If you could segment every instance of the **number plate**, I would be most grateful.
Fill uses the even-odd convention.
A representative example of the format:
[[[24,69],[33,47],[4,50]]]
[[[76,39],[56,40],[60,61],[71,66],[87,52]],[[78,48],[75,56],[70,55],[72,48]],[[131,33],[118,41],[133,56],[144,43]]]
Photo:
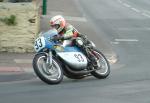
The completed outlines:
[[[37,52],[44,48],[45,46],[45,41],[44,37],[40,37],[35,40],[34,48],[36,52]]]

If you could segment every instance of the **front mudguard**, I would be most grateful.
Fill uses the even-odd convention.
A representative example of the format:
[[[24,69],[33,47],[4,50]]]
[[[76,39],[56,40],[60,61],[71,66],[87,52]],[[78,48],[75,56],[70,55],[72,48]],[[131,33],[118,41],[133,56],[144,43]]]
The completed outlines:
[[[40,54],[46,54],[44,55],[48,56],[48,53],[44,52],[39,52],[35,54],[34,57],[35,57]]]
[[[40,52],[36,53],[34,57],[38,56],[36,55],[44,54],[47,58],[46,62],[48,65],[52,65],[52,51],[47,52],[49,53],[45,52]]]

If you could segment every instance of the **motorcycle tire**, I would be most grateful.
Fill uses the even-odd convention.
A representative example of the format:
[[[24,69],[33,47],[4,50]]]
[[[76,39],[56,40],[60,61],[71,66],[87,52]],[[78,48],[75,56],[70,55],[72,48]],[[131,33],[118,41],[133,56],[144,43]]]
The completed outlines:
[[[33,60],[33,68],[37,76],[43,81],[48,84],[56,84],[60,83],[63,79],[63,71],[59,61],[54,57],[51,58],[53,58],[52,62],[52,66],[48,69],[50,70],[54,69],[53,70],[57,69],[56,70],[55,72],[58,71],[58,78],[56,75],[56,78],[53,78],[52,75],[54,76],[53,72],[55,71],[52,72],[51,70],[51,73],[47,71],[45,71],[44,65],[44,61],[45,63],[47,58],[46,54],[42,53],[35,55],[34,59]],[[40,65],[37,63],[41,60],[39,59],[44,59],[42,60],[43,62],[43,63],[40,69]],[[47,67],[46,68],[47,70]]]
[[[101,63],[101,67],[98,68],[101,68],[97,70],[90,73],[93,75],[93,76],[99,79],[103,79],[107,77],[110,73],[110,66],[108,61],[104,55],[103,53],[96,49],[93,49],[94,51],[99,57],[101,59],[100,62],[104,62],[105,69],[104,69],[102,64]],[[102,69],[103,69],[105,70],[103,72]]]

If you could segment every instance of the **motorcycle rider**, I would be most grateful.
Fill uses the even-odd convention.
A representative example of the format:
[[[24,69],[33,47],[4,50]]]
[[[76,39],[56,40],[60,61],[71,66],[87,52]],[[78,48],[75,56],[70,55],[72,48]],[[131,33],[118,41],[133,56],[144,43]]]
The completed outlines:
[[[49,22],[51,27],[57,30],[57,31],[59,35],[60,36],[56,36],[55,35],[54,40],[58,41],[56,40],[62,40],[63,42],[63,46],[71,45],[74,44],[73,45],[77,43],[73,43],[73,40],[77,39],[77,38],[79,39],[80,38],[84,39],[84,42],[85,40],[87,44],[89,44],[89,40],[88,42],[86,35],[84,35],[78,32],[77,29],[74,28],[71,24],[67,23],[63,16],[59,15],[55,15],[57,16],[52,17]],[[83,49],[82,49],[84,53],[85,55],[85,50]],[[91,58],[89,59],[94,59],[95,62],[95,58]]]
[[[83,36],[83,35],[81,35],[77,30],[77,29],[74,28],[72,25],[66,22],[66,20],[63,18],[63,16],[60,15],[57,15],[51,18],[49,22],[51,27],[53,28],[56,29],[59,35],[59,36],[55,37],[55,40],[57,40],[57,39],[61,39],[61,40],[70,40],[71,41],[72,38],[76,38],[80,36]],[[67,41],[69,45],[69,41]],[[66,44],[67,45],[66,43],[63,43],[65,45]],[[63,42],[66,42],[66,41],[63,41]],[[70,42],[71,43],[71,42]]]

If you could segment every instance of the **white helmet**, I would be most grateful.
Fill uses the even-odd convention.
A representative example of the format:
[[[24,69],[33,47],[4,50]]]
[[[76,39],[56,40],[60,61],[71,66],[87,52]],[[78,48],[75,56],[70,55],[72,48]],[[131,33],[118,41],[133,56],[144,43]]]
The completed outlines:
[[[50,21],[49,22],[52,28],[55,28],[58,32],[59,33],[63,30],[66,24],[66,23],[65,19],[60,15],[58,15],[53,17],[52,17]]]

